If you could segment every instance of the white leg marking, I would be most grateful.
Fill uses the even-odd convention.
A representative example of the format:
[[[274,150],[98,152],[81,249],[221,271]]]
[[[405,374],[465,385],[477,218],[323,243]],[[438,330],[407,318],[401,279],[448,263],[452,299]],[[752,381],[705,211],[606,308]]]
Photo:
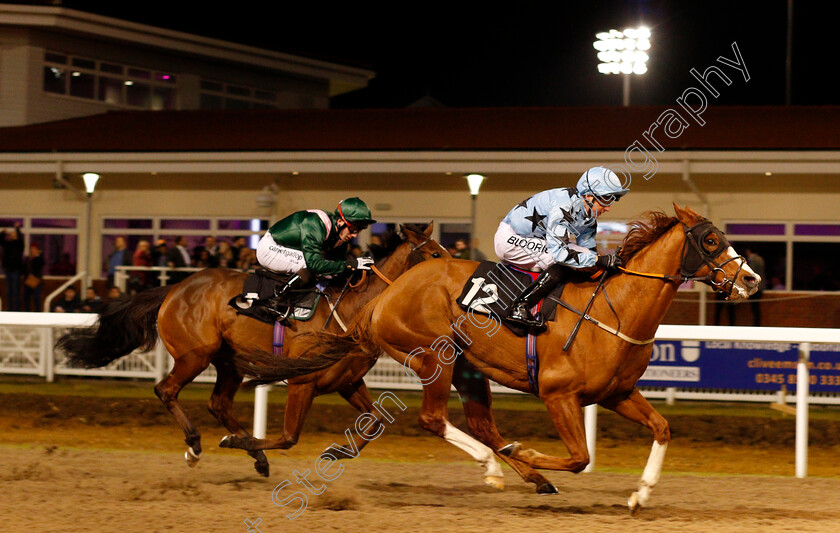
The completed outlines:
[[[466,452],[481,465],[485,467],[485,477],[503,477],[503,473],[499,464],[495,459],[493,451],[487,446],[455,427],[449,421],[445,421],[444,439],[451,444],[461,449]]]
[[[639,490],[631,496],[628,504],[631,510],[635,510],[638,507],[646,506],[650,498],[651,492],[659,480],[665,455],[667,448],[667,443],[662,445],[654,441],[648,461],[642,475],[639,485]]]

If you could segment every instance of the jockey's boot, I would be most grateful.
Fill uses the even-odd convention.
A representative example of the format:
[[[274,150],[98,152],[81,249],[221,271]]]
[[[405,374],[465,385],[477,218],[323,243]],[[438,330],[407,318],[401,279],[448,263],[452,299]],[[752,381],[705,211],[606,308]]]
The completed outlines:
[[[538,312],[536,316],[531,315],[530,308],[537,304],[540,300],[550,294],[562,279],[563,268],[559,265],[553,265],[548,269],[541,273],[537,278],[516,300],[512,305],[511,309],[505,319],[516,324],[531,328],[542,328],[544,325],[544,319]]]
[[[292,305],[292,292],[306,285],[311,276],[306,269],[302,269],[290,278],[282,287],[276,288],[273,296],[268,301],[265,309],[279,320],[285,319],[289,315]]]

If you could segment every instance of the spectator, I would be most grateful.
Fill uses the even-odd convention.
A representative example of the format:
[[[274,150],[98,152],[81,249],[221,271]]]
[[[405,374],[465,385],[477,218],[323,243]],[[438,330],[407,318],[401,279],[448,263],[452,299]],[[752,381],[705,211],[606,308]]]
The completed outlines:
[[[766,277],[765,260],[757,253],[749,247],[745,247],[744,252],[748,265],[761,279],[758,290],[749,298],[753,317],[753,326],[760,326],[762,317],[761,312],[761,300],[765,289],[767,285]]]
[[[2,260],[3,268],[6,279],[6,283],[8,306],[8,310],[13,311],[20,311],[20,301],[21,287],[20,282],[24,264],[23,254],[24,250],[24,246],[23,237],[20,231],[20,223],[16,222],[13,228],[9,228],[4,231],[4,235],[0,239],[0,246],[3,252]]]
[[[469,247],[468,240],[464,238],[461,238],[455,241],[454,246],[456,253],[454,257],[461,259],[467,259],[477,261],[481,261],[486,260],[486,256],[477,249],[472,249]]]
[[[240,259],[241,250],[247,248],[247,243],[245,237],[240,236],[235,238],[231,246],[232,250],[232,255],[234,259],[235,264]],[[236,266],[234,264],[230,267]]]
[[[381,234],[374,234],[370,236],[370,240],[368,244],[368,248],[371,254],[375,261],[379,261],[381,259],[386,255],[387,251]]]
[[[223,240],[218,243],[218,252],[216,258],[218,267],[227,268],[236,268],[236,262],[232,247],[228,241]]]
[[[109,255],[108,260],[107,279],[109,285],[113,285],[117,266],[133,266],[133,258],[132,253],[128,250],[126,242],[123,237],[117,237],[114,242],[115,250]]]
[[[133,255],[133,266],[144,267],[152,267],[154,264],[150,248],[150,243],[146,240],[140,240]],[[132,273],[129,283],[139,291],[149,288],[151,279],[150,271],[137,271]]]
[[[97,295],[93,287],[86,288],[86,296],[78,309],[78,312],[89,313],[99,313],[105,303],[99,295]]]
[[[256,256],[256,250],[248,248],[243,248],[240,252],[240,257],[238,262],[237,267],[242,270],[248,270],[256,268],[260,266]]]
[[[736,304],[730,301],[726,300],[726,295],[715,291],[715,301],[714,324],[717,325],[721,325],[720,320],[722,312],[726,309],[729,320],[729,325],[733,327],[736,323],[735,315],[736,311],[735,306]]]
[[[166,266],[166,257],[168,249],[167,244],[165,239],[161,238],[156,241],[154,250],[151,251],[153,266]]]
[[[186,246],[187,242],[185,237],[181,236],[177,236],[174,240],[174,245],[167,253],[167,265],[171,268],[182,268],[191,266],[192,260]],[[187,277],[188,273],[184,272],[170,272],[170,283],[176,283]]]
[[[35,243],[30,244],[30,253],[26,260],[24,267],[23,310],[28,311],[36,312],[41,310],[41,300],[43,285],[43,277],[45,262],[41,254],[41,248]]]
[[[76,274],[76,265],[71,260],[71,255],[67,252],[62,252],[59,259],[51,265],[49,270],[52,275],[61,276],[72,276]]]
[[[123,297],[123,294],[118,287],[114,286],[112,286],[109,290],[107,297],[108,300],[114,300]]]
[[[218,246],[215,237],[207,236],[203,245],[196,246],[193,250],[193,262],[195,267],[201,268],[216,267],[216,255],[218,252]],[[206,255],[202,253],[206,251]]]
[[[781,279],[781,278],[777,276],[773,276],[770,281],[771,289],[774,290],[786,290],[785,284],[784,283]]]
[[[363,251],[361,247],[361,246],[354,244],[349,247],[348,253],[354,257],[360,257],[363,255]]]
[[[194,259],[193,267],[198,268],[211,268],[211,265],[215,263],[209,252],[205,249],[200,249],[198,255]]]
[[[64,291],[61,299],[53,304],[51,311],[56,312],[72,313],[77,311],[81,304],[77,293],[75,287],[69,286]]]

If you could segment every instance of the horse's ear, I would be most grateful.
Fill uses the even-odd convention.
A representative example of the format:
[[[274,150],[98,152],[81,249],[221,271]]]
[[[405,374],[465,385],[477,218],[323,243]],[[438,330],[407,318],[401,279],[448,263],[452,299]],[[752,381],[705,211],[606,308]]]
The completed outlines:
[[[432,235],[434,224],[433,219],[427,226],[425,230],[424,229],[424,233],[428,238]]]
[[[683,223],[690,226],[694,224],[701,216],[695,212],[687,206],[684,208],[679,207],[676,203],[673,203],[674,209],[678,219]]]

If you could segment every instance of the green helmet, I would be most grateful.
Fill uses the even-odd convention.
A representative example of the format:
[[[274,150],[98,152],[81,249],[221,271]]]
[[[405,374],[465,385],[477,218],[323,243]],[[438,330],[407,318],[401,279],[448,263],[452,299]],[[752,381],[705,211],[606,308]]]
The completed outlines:
[[[352,225],[359,229],[363,229],[377,221],[371,218],[371,212],[367,205],[362,200],[357,197],[352,197],[343,200],[339,203],[337,208],[334,213],[337,219],[343,220],[348,226]]]

